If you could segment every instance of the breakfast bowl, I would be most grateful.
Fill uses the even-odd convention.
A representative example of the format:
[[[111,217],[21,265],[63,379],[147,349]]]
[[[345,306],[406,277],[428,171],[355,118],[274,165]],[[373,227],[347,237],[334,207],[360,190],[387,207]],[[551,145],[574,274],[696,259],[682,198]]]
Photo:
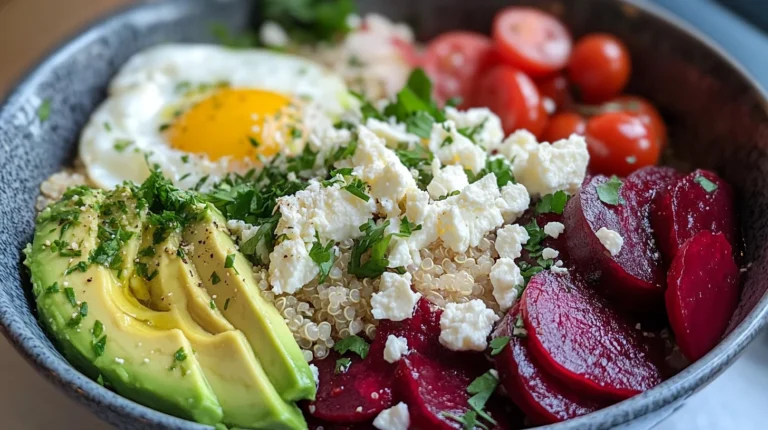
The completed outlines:
[[[739,302],[718,345],[675,375],[644,392],[600,410],[556,424],[552,428],[610,428],[623,424],[650,429],[729,366],[763,327],[768,309],[765,280],[768,264],[765,245],[768,233],[768,188],[766,184],[768,121],[765,92],[725,53],[684,24],[642,1],[593,0],[576,2],[560,0],[514,1],[544,10],[559,18],[575,37],[591,32],[610,33],[623,40],[632,56],[633,73],[627,90],[653,101],[666,119],[670,147],[666,162],[684,171],[700,168],[714,171],[732,186],[744,245],[737,257],[742,285]],[[111,79],[134,54],[155,45],[172,42],[214,42],[211,25],[234,34],[253,27],[260,19],[256,0],[172,0],[135,5],[99,22],[56,50],[26,77],[0,107],[0,134],[2,169],[0,173],[0,214],[4,227],[0,239],[0,265],[4,280],[0,295],[0,321],[5,334],[17,349],[38,371],[68,395],[90,408],[97,416],[122,429],[189,429],[210,427],[168,415],[122,397],[74,368],[62,355],[41,326],[34,304],[36,296],[23,263],[23,251],[35,232],[35,207],[42,183],[53,174],[74,163],[81,131],[104,98]],[[419,40],[428,40],[445,31],[456,29],[488,32],[495,12],[511,2],[488,0],[470,2],[448,0],[420,1],[359,1],[361,11],[374,11],[412,25]],[[183,349],[177,350],[176,362],[188,359]],[[176,369],[175,360],[168,371]]]

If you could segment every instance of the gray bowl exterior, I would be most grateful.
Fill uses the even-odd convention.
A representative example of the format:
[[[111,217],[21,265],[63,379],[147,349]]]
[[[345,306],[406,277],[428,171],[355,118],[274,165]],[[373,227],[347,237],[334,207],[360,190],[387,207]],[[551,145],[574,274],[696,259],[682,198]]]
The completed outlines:
[[[634,69],[630,91],[652,99],[668,120],[671,144],[677,156],[692,165],[716,170],[735,187],[745,242],[744,261],[752,264],[745,274],[742,300],[725,338],[714,350],[676,376],[649,391],[601,411],[550,427],[561,429],[605,429],[626,423],[633,428],[648,428],[675,410],[686,398],[712,380],[730,364],[763,327],[768,309],[768,215],[768,106],[764,92],[728,56],[685,25],[638,1],[590,0],[543,0],[537,1],[467,0],[360,0],[363,11],[376,11],[413,25],[422,40],[446,30],[460,28],[488,32],[495,11],[512,3],[536,5],[561,17],[575,36],[594,31],[614,33],[626,42],[632,52]],[[34,226],[34,205],[41,181],[74,161],[79,133],[96,106],[105,98],[108,81],[132,54],[160,42],[211,42],[210,23],[223,23],[235,30],[245,28],[251,19],[258,19],[250,0],[172,0],[136,6],[98,23],[55,51],[18,86],[0,109],[0,301],[0,322],[5,334],[28,361],[68,395],[87,405],[97,416],[122,429],[202,429],[206,427],[153,411],[103,388],[71,367],[55,348],[38,325],[32,303],[28,276],[22,265],[22,249],[30,241]],[[45,100],[51,101],[50,119],[41,123],[35,112]]]

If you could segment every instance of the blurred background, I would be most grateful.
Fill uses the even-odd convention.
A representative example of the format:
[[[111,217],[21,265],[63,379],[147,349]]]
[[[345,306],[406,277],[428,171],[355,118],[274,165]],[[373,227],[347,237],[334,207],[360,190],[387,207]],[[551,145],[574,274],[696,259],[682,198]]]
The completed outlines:
[[[4,97],[18,79],[46,53],[75,33],[87,23],[112,11],[130,4],[135,0],[0,0],[0,98]],[[763,333],[737,362],[712,384],[690,398],[676,415],[653,428],[664,430],[700,429],[704,430],[735,429],[765,429],[768,418],[768,368],[765,363],[768,352],[768,338]],[[768,7],[768,0],[645,0],[664,7],[708,35],[744,65],[747,70],[768,89]],[[0,368],[4,372],[3,383],[0,387],[0,416],[6,429],[49,429],[53,428],[91,430],[110,428],[91,415],[82,407],[60,394],[18,356],[5,339],[0,337]]]

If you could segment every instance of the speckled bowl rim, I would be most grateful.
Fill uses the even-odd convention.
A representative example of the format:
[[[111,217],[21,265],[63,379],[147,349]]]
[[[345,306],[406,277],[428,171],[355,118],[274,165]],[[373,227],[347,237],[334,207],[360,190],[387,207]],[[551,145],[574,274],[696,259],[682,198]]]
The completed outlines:
[[[738,326],[709,353],[677,375],[650,390],[618,404],[566,422],[542,427],[548,429],[569,429],[604,428],[624,423],[655,411],[688,397],[709,383],[738,357],[765,325],[768,317],[768,292]],[[41,327],[30,327],[13,314],[0,314],[0,328],[16,349],[35,369],[70,397],[85,403],[99,416],[105,418],[105,411],[94,408],[104,408],[119,416],[141,422],[149,426],[171,429],[211,429],[205,426],[162,413],[127,399],[101,386],[76,370],[47,344],[31,333]],[[130,5],[96,21],[81,32],[55,49],[27,74],[0,104],[0,117],[4,116],[4,111],[18,104],[17,101],[28,97],[38,83],[80,48],[129,17],[142,14],[162,6],[156,2]],[[618,0],[646,13],[695,39],[730,65],[732,71],[749,85],[768,107],[768,94],[739,63],[715,43],[690,25],[659,7],[640,0]],[[163,3],[181,3],[185,0],[171,0]]]

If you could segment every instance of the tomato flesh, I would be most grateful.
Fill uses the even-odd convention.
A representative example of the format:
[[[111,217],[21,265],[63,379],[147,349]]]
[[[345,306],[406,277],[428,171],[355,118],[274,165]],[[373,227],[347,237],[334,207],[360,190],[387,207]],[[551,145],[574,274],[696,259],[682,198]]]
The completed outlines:
[[[632,95],[622,95],[612,100],[610,103],[618,105],[617,108],[621,111],[635,116],[648,126],[652,132],[657,138],[662,149],[667,145],[667,129],[664,121],[661,115],[655,107],[647,100],[641,97]]]
[[[505,133],[509,134],[519,129],[526,129],[538,137],[543,132],[548,118],[543,106],[541,98],[533,81],[524,72],[509,66],[501,65],[493,68],[484,74],[479,81],[474,93],[473,102],[474,106],[487,107],[500,117]]]
[[[563,139],[567,139],[571,134],[585,135],[587,121],[579,114],[571,112],[564,112],[555,115],[550,118],[547,126],[542,136],[542,140],[546,142],[554,142]]]
[[[550,114],[567,108],[573,101],[569,91],[569,87],[567,79],[562,73],[559,73],[548,77],[536,80],[537,87],[542,98],[551,100],[554,108]]]
[[[601,103],[619,95],[626,85],[629,79],[631,67],[630,55],[625,45],[617,38],[611,35],[596,33],[582,37],[575,45],[568,67],[568,77],[578,90],[582,100],[589,103]]]
[[[493,26],[493,37],[498,47],[500,54],[507,64],[518,68],[533,77],[546,75],[562,69],[566,64],[571,53],[572,45],[571,37],[563,24],[555,17],[537,9],[525,7],[509,7],[497,13]]]
[[[442,34],[430,42],[426,50],[423,60],[423,67],[433,82],[434,96],[438,102],[443,103],[452,98],[459,97],[466,101],[470,95],[473,84],[481,65],[493,55],[493,45],[491,39],[479,33],[457,31]]]
[[[588,121],[586,131],[586,139],[590,157],[590,170],[594,173],[610,175],[626,176],[630,173],[640,168],[657,164],[660,154],[660,149],[658,141],[647,126],[637,117],[621,112],[610,112],[593,117]]]

